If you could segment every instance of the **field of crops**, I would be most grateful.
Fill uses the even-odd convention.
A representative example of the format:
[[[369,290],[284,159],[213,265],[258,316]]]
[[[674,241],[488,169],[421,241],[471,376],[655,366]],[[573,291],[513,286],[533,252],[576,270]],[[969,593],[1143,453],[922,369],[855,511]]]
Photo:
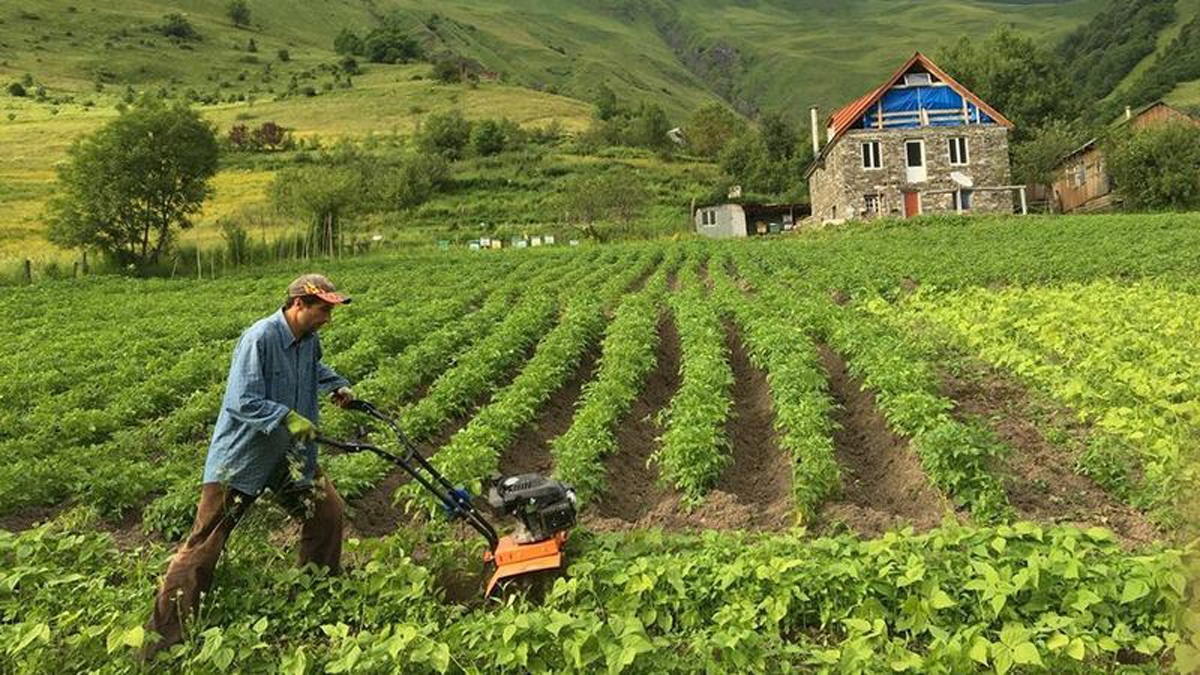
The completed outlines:
[[[276,508],[262,503],[236,530],[190,637],[158,665],[187,672],[1062,672],[1191,670],[1200,666],[1200,617],[1192,565],[1200,420],[1200,220],[1192,216],[944,220],[862,227],[788,239],[735,243],[675,242],[478,252],[441,252],[317,264],[355,299],[321,334],[326,362],[353,381],[356,394],[395,414],[434,465],[475,492],[492,473],[544,472],[576,486],[582,510],[559,578],[482,600],[482,540],[434,514],[431,501],[374,456],[322,454],[321,462],[350,507],[343,576],[331,577],[289,566],[298,532]],[[201,282],[91,278],[11,290],[0,312],[0,612],[0,673],[133,672],[152,598],[173,546],[190,528],[207,441],[221,400],[230,351],[241,330],[276,308],[297,268],[265,268],[252,273]],[[349,437],[361,419],[332,407],[322,410],[323,434]]]

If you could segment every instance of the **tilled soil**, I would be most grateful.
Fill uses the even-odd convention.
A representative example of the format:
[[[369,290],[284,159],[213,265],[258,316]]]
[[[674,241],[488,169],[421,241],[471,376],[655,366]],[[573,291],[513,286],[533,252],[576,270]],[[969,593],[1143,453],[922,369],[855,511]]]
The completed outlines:
[[[907,440],[889,430],[885,417],[876,406],[874,393],[863,390],[861,379],[850,376],[843,358],[826,345],[820,345],[821,359],[829,377],[830,392],[838,406],[834,416],[838,426],[833,435],[836,456],[842,470],[842,492],[839,498],[826,503],[818,517],[818,526],[828,528],[840,523],[861,535],[876,536],[889,530],[909,525],[919,531],[932,530],[953,507],[929,482]]]
[[[575,408],[585,383],[591,380],[598,364],[599,348],[594,345],[581,359],[570,379],[546,403],[535,421],[525,426],[502,455],[500,463],[500,474],[506,476],[527,473],[549,474],[552,468],[552,458],[550,452],[550,441],[569,430],[575,413]]]
[[[675,324],[668,316],[660,322],[657,361],[627,419],[617,431],[618,451],[605,460],[609,489],[585,513],[581,521],[593,531],[624,531],[649,528],[681,531],[713,529],[777,530],[786,528],[791,522],[790,469],[787,458],[779,451],[773,425],[771,401],[764,374],[751,365],[737,333],[727,334],[735,380],[733,395],[736,416],[729,423],[733,460],[715,487],[695,509],[688,511],[675,490],[659,485],[656,465],[646,466],[664,430],[657,424],[656,417],[669,403],[680,384],[680,342]]]
[[[1010,502],[1022,518],[1043,522],[1068,523],[1086,527],[1097,526],[1110,528],[1128,545],[1145,544],[1158,539],[1158,532],[1143,515],[1115,498],[1089,478],[1076,472],[1077,453],[1046,438],[1034,420],[1037,414],[1051,415],[1078,444],[1089,433],[1089,429],[1066,411],[1038,411],[1024,387],[1000,373],[977,364],[967,373],[956,375],[945,369],[940,373],[943,394],[955,402],[955,415],[979,418],[995,432],[1013,451],[1004,459],[1005,487]]]
[[[731,442],[732,462],[718,481],[716,491],[733,495],[736,502],[753,508],[754,516],[750,529],[778,530],[787,528],[793,521],[794,505],[791,489],[791,460],[779,447],[775,429],[773,404],[765,373],[752,364],[737,327],[730,323],[727,327],[727,343],[734,380],[732,395],[734,407],[726,428]]]
[[[648,466],[649,459],[658,444],[658,436],[662,432],[654,418],[669,402],[680,383],[680,340],[674,321],[668,316],[663,316],[658,327],[657,364],[644,383],[641,395],[633,404],[626,420],[620,423],[616,431],[617,450],[604,460],[608,488],[601,497],[585,509],[582,520],[593,529],[626,529],[621,523],[635,524],[651,512],[655,505],[668,499],[671,493],[657,484],[658,472],[655,466]]]

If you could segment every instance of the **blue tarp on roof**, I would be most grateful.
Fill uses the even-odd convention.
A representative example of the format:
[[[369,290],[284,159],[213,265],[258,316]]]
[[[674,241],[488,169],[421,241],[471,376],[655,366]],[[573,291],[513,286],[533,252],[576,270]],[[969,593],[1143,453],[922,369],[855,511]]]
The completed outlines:
[[[928,125],[933,126],[958,126],[963,124],[962,113],[964,98],[950,86],[894,87],[885,92],[880,101],[883,113],[912,113],[911,115],[893,114],[884,117],[883,126],[887,128],[915,128],[921,126],[920,111],[953,111],[942,114],[928,114]],[[968,117],[972,123],[995,124],[993,119],[968,100],[966,104]],[[870,128],[878,126],[876,117],[880,108],[877,104],[855,124],[854,128]]]

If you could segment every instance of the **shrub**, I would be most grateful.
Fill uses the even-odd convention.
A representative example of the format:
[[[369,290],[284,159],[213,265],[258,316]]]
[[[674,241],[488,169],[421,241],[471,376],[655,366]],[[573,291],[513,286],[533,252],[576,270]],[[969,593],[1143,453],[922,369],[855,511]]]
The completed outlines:
[[[172,13],[163,16],[163,23],[159,25],[158,30],[164,36],[181,40],[199,40],[201,36],[194,28],[183,14],[179,13]]]
[[[1123,198],[1126,208],[1140,210],[1188,210],[1200,208],[1200,127],[1188,122],[1169,122],[1163,124],[1115,136],[1108,142],[1106,154],[1109,170],[1117,192]]]
[[[19,97],[23,97],[27,96],[27,92],[24,86],[19,82],[13,82],[7,87],[7,91],[10,96]]]
[[[463,118],[461,112],[455,110],[450,112],[433,114],[427,117],[423,122],[417,137],[418,146],[426,153],[439,154],[451,160],[461,158],[470,138],[472,124]]]
[[[290,61],[290,52],[286,49],[279,49],[277,52],[278,59],[282,62],[286,62]]]
[[[473,154],[482,157],[498,154],[505,149],[505,132],[500,122],[489,119],[480,121],[472,126],[470,134],[470,146]]]
[[[246,0],[229,0],[226,6],[226,13],[235,26],[244,27],[250,24],[251,13]]]

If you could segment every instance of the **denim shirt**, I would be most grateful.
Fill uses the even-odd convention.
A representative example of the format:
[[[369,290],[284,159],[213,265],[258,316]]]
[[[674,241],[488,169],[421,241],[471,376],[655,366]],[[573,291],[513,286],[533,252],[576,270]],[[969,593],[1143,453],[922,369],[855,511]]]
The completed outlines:
[[[288,325],[284,314],[282,310],[258,321],[243,333],[235,347],[222,405],[208,450],[203,479],[205,483],[219,482],[246,494],[257,495],[266,487],[278,488],[288,481],[301,486],[311,484],[316,468],[317,453],[315,442],[294,445],[284,420],[290,409],[318,424],[318,393],[332,391],[350,383],[320,361],[322,353],[318,336],[313,332],[297,340]],[[289,453],[300,472],[289,471]]]

